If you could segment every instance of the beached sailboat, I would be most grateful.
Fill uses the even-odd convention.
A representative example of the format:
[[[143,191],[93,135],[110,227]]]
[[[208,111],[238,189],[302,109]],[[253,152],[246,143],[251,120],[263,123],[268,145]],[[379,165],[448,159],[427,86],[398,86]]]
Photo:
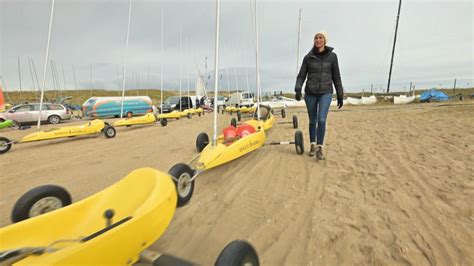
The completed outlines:
[[[412,96],[403,95],[397,96],[396,95],[393,99],[394,104],[400,105],[401,104],[408,104],[414,102],[414,101],[416,97],[414,92]]]
[[[365,105],[371,105],[377,103],[377,97],[376,99],[375,95],[370,95],[372,96],[366,97],[362,96],[361,101],[362,104]]]

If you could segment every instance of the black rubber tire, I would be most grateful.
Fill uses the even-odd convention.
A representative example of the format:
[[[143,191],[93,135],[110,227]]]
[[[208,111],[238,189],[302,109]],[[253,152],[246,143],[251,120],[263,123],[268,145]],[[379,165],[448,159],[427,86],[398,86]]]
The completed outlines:
[[[186,178],[190,178],[194,176],[194,170],[188,165],[183,163],[179,163],[175,165],[167,172],[171,175],[177,179]],[[190,200],[193,194],[194,188],[194,179],[189,186],[189,191],[187,191],[184,194],[180,193],[180,190],[178,182],[173,179],[173,181],[175,184],[177,192],[178,199],[177,204],[178,207],[181,207],[187,204]]]
[[[206,134],[208,133],[200,132],[196,140],[196,150],[200,153],[209,143],[209,136]]]
[[[53,115],[49,116],[47,120],[48,120],[48,123],[53,124],[59,124],[61,120],[61,118],[57,115]]]
[[[186,115],[188,119],[191,119],[192,118],[192,114],[190,113],[189,113]]]
[[[161,120],[160,118],[160,123],[164,128],[166,126],[168,121],[167,120],[166,118],[162,118]]]
[[[7,152],[11,149],[12,144],[10,140],[8,138],[4,137],[0,137],[0,154],[3,154]]]
[[[232,126],[236,128],[237,126],[237,120],[234,118],[232,118],[230,124]]]
[[[199,117],[201,117],[201,113],[199,111],[198,116]]]
[[[21,130],[22,128],[22,124],[19,122],[15,120],[13,120],[13,124],[9,127],[16,130]]]
[[[242,117],[242,115],[240,111],[240,109],[237,113],[237,121],[240,122]]]
[[[19,222],[30,218],[30,211],[33,206],[38,202],[43,199],[50,197],[56,198],[60,201],[62,206],[58,207],[61,208],[71,204],[72,200],[70,195],[67,190],[59,186],[53,185],[44,185],[35,188],[29,191],[19,198],[15,204],[11,214],[11,219],[13,223]],[[47,212],[58,209],[59,208],[44,207],[40,215]]]
[[[302,131],[298,130],[295,133],[295,147],[297,154],[299,154],[300,155],[304,153],[304,142],[303,135]]]
[[[103,130],[104,134],[106,137],[107,138],[114,138],[116,135],[116,131],[114,127],[110,126],[105,126]]]
[[[226,113],[225,112],[225,108],[222,109],[222,114]]]
[[[258,256],[255,250],[251,244],[245,241],[241,240],[235,240],[226,245],[226,246],[220,253],[215,263],[215,266],[237,266],[246,265],[259,266],[259,261]]]
[[[293,124],[293,128],[297,129],[298,127],[298,119],[296,115],[293,115],[292,120]]]
[[[284,108],[283,110],[282,108],[281,113],[282,118],[285,118],[286,116],[286,112]]]

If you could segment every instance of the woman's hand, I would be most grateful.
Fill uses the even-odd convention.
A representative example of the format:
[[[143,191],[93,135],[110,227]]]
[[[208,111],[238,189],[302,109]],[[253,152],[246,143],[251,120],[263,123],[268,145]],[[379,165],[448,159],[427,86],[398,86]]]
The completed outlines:
[[[337,97],[337,103],[338,109],[341,109],[343,105],[343,97]]]
[[[295,97],[296,100],[299,101],[300,101],[302,96],[301,92],[296,92]]]

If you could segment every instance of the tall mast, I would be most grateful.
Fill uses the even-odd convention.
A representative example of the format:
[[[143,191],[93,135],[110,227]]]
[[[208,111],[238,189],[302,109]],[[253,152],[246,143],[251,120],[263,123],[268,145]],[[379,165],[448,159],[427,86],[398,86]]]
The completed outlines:
[[[46,79],[47,71],[47,67],[49,56],[49,52],[51,36],[52,25],[54,13],[54,6],[55,0],[52,0],[51,10],[49,28],[48,38],[46,52],[44,68],[43,75],[43,79],[41,89],[40,103],[39,110],[37,126],[38,130],[40,130],[42,112],[43,106],[44,94],[44,90]]]
[[[398,11],[397,15],[395,32],[391,58],[389,74],[387,88],[387,93],[389,93],[390,89],[391,76],[392,72],[393,63],[394,57],[395,48],[397,36],[398,27],[400,14],[402,0],[399,0],[399,4]]]
[[[179,58],[179,111],[182,112],[182,99],[181,101],[182,93],[182,74],[181,70],[182,60],[182,26],[180,26],[179,39],[180,43]]]
[[[257,92],[257,119],[260,120],[260,103],[261,87],[259,69],[259,48],[258,37],[259,39],[258,30],[258,17],[257,0],[254,0],[254,7],[255,17],[254,15],[255,23],[255,42],[256,62],[256,72]]]
[[[248,69],[246,57],[247,57],[246,54],[245,40],[244,33],[242,33],[243,52],[244,62],[245,71],[246,75],[246,78],[247,92],[250,92],[249,85]]]
[[[214,128],[212,144],[214,146],[218,145],[217,144],[217,111],[218,113],[217,106],[218,93],[219,79],[219,39],[220,17],[220,0],[216,0],[216,21],[215,44],[215,53],[214,76]]]
[[[20,62],[20,58],[18,55],[18,66],[19,82],[19,88],[20,98],[20,102],[22,102],[22,84],[21,71]]]
[[[73,75],[75,87],[76,93],[76,97],[80,96],[79,95],[78,90],[76,77],[74,65],[72,65]]]
[[[123,118],[123,112],[125,92],[126,74],[127,68],[128,52],[129,40],[130,28],[131,20],[132,4],[132,0],[130,0],[129,3],[129,14],[128,19],[127,36],[126,41],[125,60],[124,69],[123,73],[122,82],[122,93],[121,108],[120,117]]]
[[[164,62],[163,55],[163,32],[164,26],[163,28],[164,22],[164,16],[163,7],[161,10],[161,52],[160,50],[161,58],[161,62],[160,73],[161,71],[160,78],[160,113],[162,113],[163,99],[163,60]]]

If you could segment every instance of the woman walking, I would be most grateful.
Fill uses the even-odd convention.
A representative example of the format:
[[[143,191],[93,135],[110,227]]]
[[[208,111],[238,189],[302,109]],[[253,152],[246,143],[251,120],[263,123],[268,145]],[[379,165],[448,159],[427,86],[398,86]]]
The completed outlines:
[[[315,156],[319,160],[326,160],[322,148],[324,140],[326,125],[326,120],[332,98],[333,90],[333,83],[336,90],[337,96],[337,105],[339,109],[343,106],[343,88],[338,63],[337,55],[333,52],[333,48],[326,45],[328,41],[328,36],[326,32],[320,30],[314,37],[314,45],[310,52],[304,58],[300,70],[297,77],[295,88],[295,99],[300,101],[302,96],[301,92],[303,84],[306,79],[305,93],[304,98],[307,108],[309,119],[309,130],[311,146],[309,156]]]

